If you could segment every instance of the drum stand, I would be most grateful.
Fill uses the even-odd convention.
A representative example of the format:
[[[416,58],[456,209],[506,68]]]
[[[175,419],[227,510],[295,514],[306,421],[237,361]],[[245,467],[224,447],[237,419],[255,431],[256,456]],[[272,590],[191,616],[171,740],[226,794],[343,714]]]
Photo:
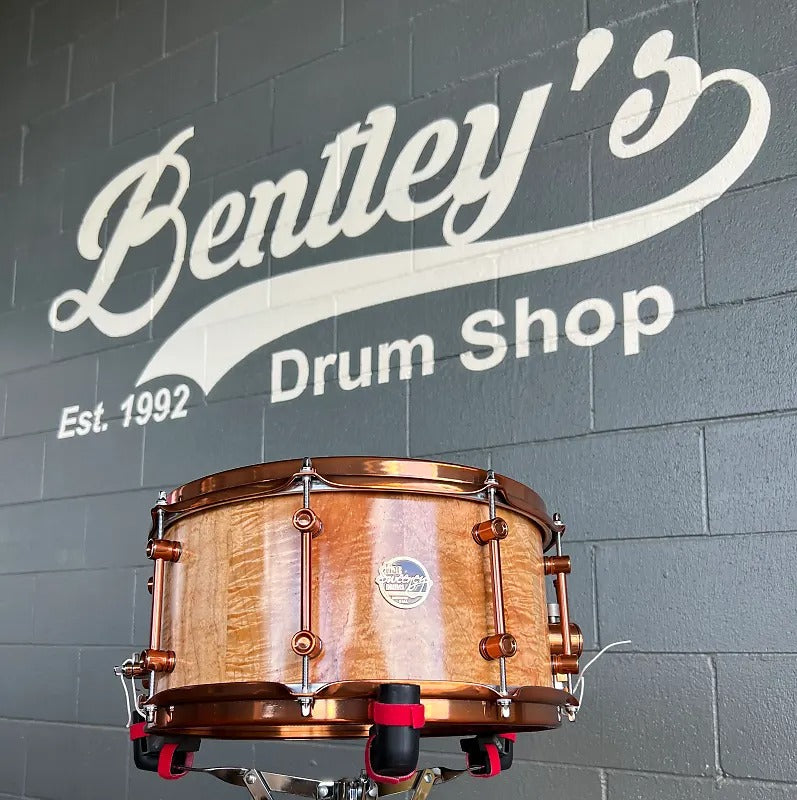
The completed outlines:
[[[186,771],[197,772],[211,775],[227,783],[247,789],[253,800],[274,800],[273,792],[290,794],[315,800],[361,800],[408,792],[407,800],[426,800],[434,786],[442,784],[454,779],[468,770],[455,770],[439,767],[418,770],[409,780],[394,784],[378,784],[362,773],[360,777],[352,779],[317,780],[265,772],[254,769],[227,767],[206,768],[186,767]]]

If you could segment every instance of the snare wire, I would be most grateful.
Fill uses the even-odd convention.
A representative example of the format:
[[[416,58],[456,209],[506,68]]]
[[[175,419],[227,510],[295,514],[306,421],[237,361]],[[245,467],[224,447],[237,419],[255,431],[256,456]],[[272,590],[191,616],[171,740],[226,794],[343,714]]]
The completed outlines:
[[[580,692],[577,697],[579,705],[576,707],[575,712],[581,709],[583,695],[584,695],[585,686],[584,675],[589,667],[593,664],[605,653],[609,650],[620,645],[631,644],[631,640],[623,640],[611,643],[602,648],[583,668],[579,677],[573,689],[573,694],[578,693],[580,688]]]

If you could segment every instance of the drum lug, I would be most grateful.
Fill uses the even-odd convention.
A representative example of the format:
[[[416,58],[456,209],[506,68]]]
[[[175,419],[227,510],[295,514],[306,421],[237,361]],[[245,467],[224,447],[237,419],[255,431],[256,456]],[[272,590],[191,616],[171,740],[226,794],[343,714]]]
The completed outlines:
[[[485,545],[494,540],[502,540],[506,538],[508,534],[508,526],[505,520],[499,517],[495,517],[481,522],[473,526],[472,531],[472,536],[475,542],[480,545]]]
[[[180,542],[161,539],[150,539],[147,545],[146,552],[147,557],[152,560],[156,560],[160,559],[170,562],[178,562],[182,554],[182,546]]]
[[[295,475],[302,480],[303,506],[293,514],[292,523],[301,536],[300,579],[300,628],[293,636],[290,644],[292,651],[302,659],[302,696],[298,698],[302,717],[308,717],[312,715],[313,699],[310,690],[309,661],[319,656],[323,648],[322,640],[311,630],[312,604],[312,540],[323,532],[323,523],[317,515],[310,507],[310,493],[312,480],[316,474],[310,458],[304,458],[301,471]]]
[[[516,638],[506,631],[503,596],[503,586],[500,547],[500,543],[508,534],[508,524],[501,518],[496,516],[496,488],[500,486],[493,470],[488,470],[484,485],[489,503],[489,519],[475,525],[472,530],[472,536],[475,542],[481,546],[489,546],[493,603],[494,633],[482,638],[479,644],[479,653],[487,660],[498,660],[500,677],[499,692],[503,697],[507,694],[506,659],[515,655],[517,651]]]
[[[169,673],[174,670],[176,663],[176,656],[174,651],[148,648],[141,652],[139,659],[145,672],[160,672]]]
[[[496,634],[485,637],[480,641],[479,648],[480,653],[485,660],[495,660],[501,658],[506,658],[511,657],[517,652],[517,643],[515,638],[511,634],[505,633],[503,634]]]
[[[555,513],[552,519],[551,528],[555,537],[556,555],[544,558],[544,575],[552,575],[556,594],[556,603],[549,606],[549,641],[551,648],[552,671],[557,682],[566,685],[567,691],[572,693],[572,675],[579,672],[578,657],[583,649],[583,636],[578,626],[571,623],[566,576],[571,572],[571,558],[562,554],[561,538],[566,529],[560,515]]]

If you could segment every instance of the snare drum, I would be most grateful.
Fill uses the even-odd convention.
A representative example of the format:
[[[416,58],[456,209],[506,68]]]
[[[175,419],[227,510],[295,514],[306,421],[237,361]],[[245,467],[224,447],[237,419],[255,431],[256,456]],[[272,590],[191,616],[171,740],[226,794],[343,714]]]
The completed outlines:
[[[231,470],[189,483],[163,497],[155,509],[147,551],[154,563],[151,640],[134,667],[147,682],[151,732],[221,738],[359,737],[368,735],[373,698],[383,684],[418,684],[425,713],[424,736],[548,729],[559,725],[561,708],[575,702],[566,689],[567,673],[576,672],[582,642],[580,632],[568,617],[566,577],[570,567],[567,556],[543,556],[564,528],[534,492],[516,481],[481,469],[420,460],[350,457],[276,462]],[[558,616],[549,616],[544,575],[553,575],[559,606]]]

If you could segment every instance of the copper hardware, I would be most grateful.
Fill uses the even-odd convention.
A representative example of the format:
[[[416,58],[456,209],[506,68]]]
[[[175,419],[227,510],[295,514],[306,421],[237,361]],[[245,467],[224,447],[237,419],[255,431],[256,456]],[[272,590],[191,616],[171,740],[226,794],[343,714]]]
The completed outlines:
[[[559,623],[549,623],[549,642],[552,655],[563,655],[563,643],[561,627]],[[583,651],[584,640],[582,631],[576,623],[570,623],[570,639],[572,648],[575,656],[580,656]]]
[[[490,543],[491,578],[492,580],[494,604],[494,618],[495,630],[497,634],[503,634],[506,632],[503,596],[502,573],[499,540],[493,539]]]
[[[500,658],[512,657],[517,652],[517,643],[515,638],[510,634],[505,633],[503,634],[497,634],[485,637],[479,642],[479,651],[483,658],[488,661]]]
[[[323,532],[323,523],[311,508],[301,508],[294,513],[292,521],[294,527],[301,533],[310,533],[314,539]]]
[[[499,660],[499,692],[501,696],[498,706],[499,713],[502,719],[508,719],[511,713],[510,701],[507,697],[507,681],[506,658],[514,656],[517,651],[517,642],[506,630],[504,607],[500,541],[508,536],[508,527],[505,521],[496,515],[496,492],[501,486],[493,470],[487,470],[484,487],[487,496],[489,518],[475,525],[472,529],[472,536],[475,542],[481,546],[489,543],[490,568],[493,606],[494,633],[482,638],[479,645],[479,652],[485,660]]]
[[[321,654],[322,648],[322,643],[319,637],[307,630],[303,630],[295,633],[291,640],[291,648],[295,654],[304,657],[314,658]]]
[[[282,684],[218,684],[167,690],[150,699],[157,707],[155,724],[151,727],[156,733],[193,735],[243,739],[341,737],[367,737],[370,726],[369,706],[378,689],[378,681],[352,683],[350,691],[322,690],[316,693],[312,719],[304,718],[293,694]],[[482,733],[550,729],[560,725],[556,708],[577,703],[572,696],[563,691],[547,687],[525,687],[511,694],[510,719],[498,719],[485,713],[485,708],[496,704],[496,693],[483,687],[464,684],[439,686],[437,682],[421,683],[426,722],[423,735],[461,735],[465,732]],[[342,690],[349,684],[345,683],[337,687]]]
[[[504,540],[508,534],[508,526],[505,520],[499,517],[482,521],[473,526],[472,532],[472,536],[478,545],[485,545],[494,540]]]
[[[176,663],[176,654],[172,651],[166,651],[149,648],[142,651],[139,658],[145,670],[153,672],[164,672],[168,673],[174,670]]]
[[[161,635],[165,562],[161,559],[157,559],[155,563],[153,581],[152,606],[150,640],[150,647],[155,650],[159,647]]]
[[[570,574],[571,570],[571,560],[569,556],[547,556],[543,558],[544,570],[544,575],[552,575],[561,573]]]
[[[152,605],[151,610],[150,647],[142,652],[140,659],[146,671],[157,672],[170,672],[174,669],[175,655],[172,651],[160,651],[164,597],[165,565],[167,561],[176,562],[180,557],[182,550],[180,543],[164,539],[165,508],[166,500],[165,492],[160,492],[154,515],[157,527],[154,533],[156,538],[151,537],[147,544],[147,556],[155,561],[153,575],[148,581],[148,588],[151,580]],[[148,695],[154,691],[154,675],[152,675]],[[156,658],[151,662],[147,657],[147,653]],[[167,654],[165,659],[158,657],[163,653]]]
[[[317,490],[337,489],[402,492],[448,496],[453,495],[482,502],[487,472],[483,469],[442,462],[372,457],[325,457],[313,460],[313,472],[321,483]],[[283,493],[295,486],[295,478],[300,472],[302,461],[287,460],[227,470],[186,484],[168,494],[168,511],[170,518],[225,504],[235,500],[250,499]],[[526,486],[503,475],[495,475],[499,503],[518,512],[540,525],[543,538],[543,549],[548,549],[553,541],[554,524],[538,494]]]
[[[565,526],[559,514],[554,513],[551,527],[555,534],[556,555],[544,559],[544,573],[553,575],[559,613],[558,629],[560,634],[556,638],[556,651],[554,651],[551,628],[557,628],[557,622],[549,626],[549,639],[552,649],[552,671],[556,674],[575,674],[579,672],[578,657],[583,647],[583,638],[579,629],[570,623],[567,583],[566,575],[570,572],[570,558],[561,554],[561,538],[565,531]],[[573,632],[574,626],[579,634],[578,640],[573,638]],[[568,677],[568,687],[570,682]]]
[[[300,624],[301,630],[292,638],[294,639],[304,633],[310,632],[311,624],[312,596],[312,568],[311,545],[313,536],[309,528],[301,533],[301,557]],[[318,647],[313,647],[300,654],[313,658],[320,654],[321,648],[321,640],[315,637]]]
[[[579,670],[578,657],[575,655],[556,654],[552,656],[552,672],[559,674],[577,674]]]
[[[147,545],[146,554],[149,559],[156,560],[160,559],[171,562],[177,562],[182,554],[182,547],[179,542],[162,539],[150,539]]]
[[[150,576],[147,581],[147,589],[150,594],[153,594],[154,582],[154,577]]]
[[[572,647],[569,633],[570,631],[570,625],[568,599],[567,587],[565,573],[557,573],[554,580],[557,598],[560,610],[560,627],[563,644],[563,655],[568,656],[572,654]]]

